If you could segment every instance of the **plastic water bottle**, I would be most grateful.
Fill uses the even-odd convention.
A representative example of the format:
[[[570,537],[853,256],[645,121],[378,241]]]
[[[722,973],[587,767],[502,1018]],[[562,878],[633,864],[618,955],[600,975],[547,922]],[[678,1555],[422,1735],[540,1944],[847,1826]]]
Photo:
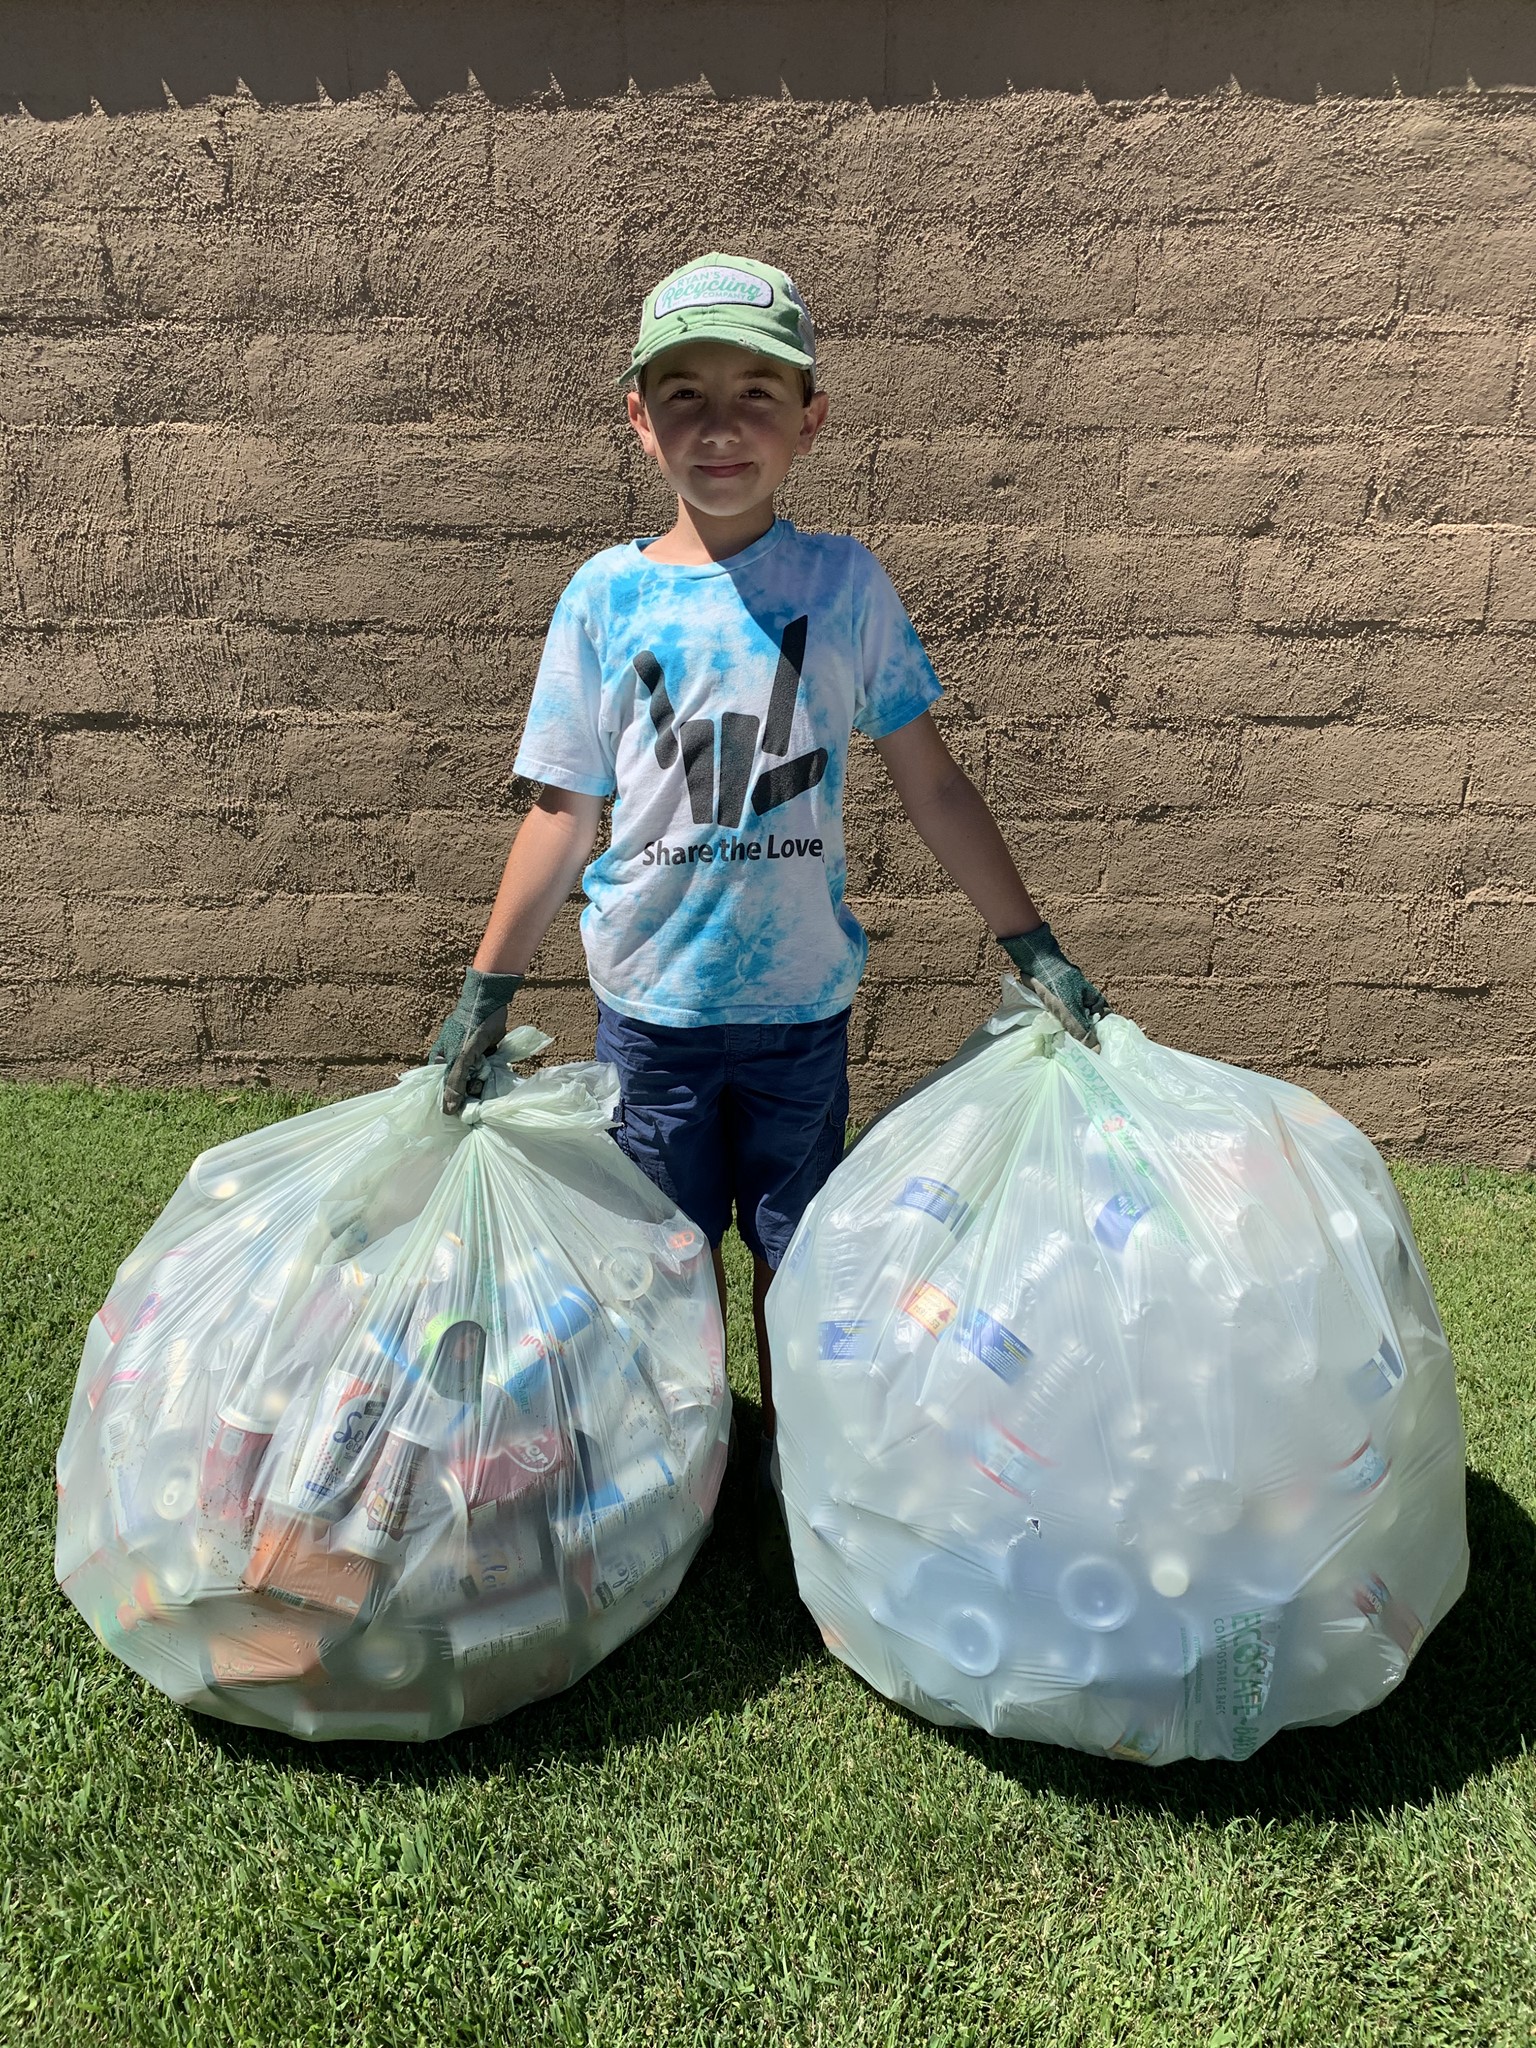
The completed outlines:
[[[857,1591],[870,1612],[903,1603],[905,1589],[932,1546],[896,1515],[873,1508],[841,1486],[832,1496],[811,1506],[805,1519],[815,1546],[811,1562],[823,1555],[833,1564],[836,1581]]]
[[[872,1316],[823,1316],[816,1322],[816,1353],[810,1367],[835,1400],[836,1425],[853,1454],[875,1457],[885,1442],[888,1407],[899,1367],[896,1359],[882,1354],[880,1324]]]
[[[1010,1647],[1013,1621],[995,1580],[942,1550],[930,1550],[903,1581],[892,1586],[872,1610],[876,1620],[934,1651],[963,1678],[980,1679],[995,1672]]]
[[[1319,1356],[1315,1332],[1300,1321],[1285,1292],[1271,1284],[1244,1284],[1224,1304],[1223,1348],[1234,1372],[1241,1378],[1254,1377],[1272,1389],[1285,1393],[1305,1389],[1318,1376]]]
[[[116,1608],[117,1623],[128,1632],[147,1622],[162,1622],[177,1609],[192,1605],[207,1588],[204,1567],[190,1531],[179,1528],[168,1532],[156,1543],[146,1543],[138,1553],[138,1569],[134,1571],[128,1591]]]
[[[1062,1614],[1076,1627],[1107,1632],[1122,1628],[1137,1610],[1138,1598],[1136,1586],[1125,1566],[1112,1557],[1088,1555],[1074,1560],[1060,1575],[1055,1594]]]
[[[1071,1330],[1046,1341],[1033,1355],[1029,1369],[1011,1391],[1007,1405],[998,1412],[1008,1418],[1002,1433],[1024,1447],[1035,1463],[1059,1467],[1070,1453],[1077,1418],[1084,1406],[1082,1392],[1103,1361],[1104,1353],[1095,1347],[1091,1332],[1087,1342]]]
[[[334,1632],[323,1644],[324,1682],[313,1683],[307,1711],[295,1715],[295,1727],[312,1736],[340,1735],[377,1739],[420,1740],[443,1734],[460,1723],[462,1702],[443,1630],[433,1614],[407,1611],[394,1589],[355,1627]]]
[[[650,1291],[654,1278],[654,1269],[650,1259],[637,1245],[620,1246],[608,1253],[597,1262],[596,1283],[603,1300],[615,1305],[626,1305],[644,1298]]]
[[[1352,1590],[1355,1606],[1401,1652],[1404,1664],[1416,1654],[1424,1639],[1425,1629],[1417,1614],[1403,1601],[1395,1597],[1384,1581],[1372,1572],[1358,1577]]]
[[[908,1295],[953,1253],[967,1222],[968,1205],[952,1185],[932,1173],[913,1173],[901,1167],[885,1182],[867,1210],[845,1214],[835,1210],[826,1221],[833,1247],[827,1255],[834,1269],[827,1274],[829,1312],[843,1319],[858,1312],[856,1305],[870,1304],[884,1320],[890,1294]]]
[[[933,1133],[921,1165],[924,1177],[953,1192],[963,1180],[968,1206],[990,1195],[996,1178],[1006,1168],[1016,1134],[1003,1119],[979,1103],[962,1101],[954,1105],[939,1129]]]
[[[1036,1488],[1052,1462],[1042,1451],[996,1417],[987,1417],[971,1435],[967,1444],[971,1466],[1003,1494],[1025,1503],[1033,1502]]]
[[[908,1275],[896,1294],[896,1311],[883,1334],[880,1354],[894,1383],[911,1389],[911,1397],[925,1407],[942,1400],[937,1391],[949,1378],[942,1370],[932,1375],[940,1345],[953,1344],[955,1326],[968,1300],[971,1258],[958,1247],[946,1247],[948,1256],[925,1275]]]

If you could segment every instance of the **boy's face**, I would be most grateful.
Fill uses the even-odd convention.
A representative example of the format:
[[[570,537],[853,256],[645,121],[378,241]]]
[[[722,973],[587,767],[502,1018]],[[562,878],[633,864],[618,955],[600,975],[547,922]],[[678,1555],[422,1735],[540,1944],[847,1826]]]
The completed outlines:
[[[736,517],[772,498],[799,454],[809,450],[827,415],[827,397],[819,392],[806,401],[799,368],[726,342],[685,342],[657,356],[644,371],[644,395],[634,389],[627,395],[630,425],[671,486],[693,509],[716,518]]]

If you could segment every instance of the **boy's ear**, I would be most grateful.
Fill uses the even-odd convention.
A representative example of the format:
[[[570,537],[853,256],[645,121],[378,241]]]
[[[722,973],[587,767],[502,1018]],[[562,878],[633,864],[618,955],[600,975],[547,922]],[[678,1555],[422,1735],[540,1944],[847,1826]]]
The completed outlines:
[[[643,394],[637,387],[631,386],[626,393],[626,407],[629,423],[644,445],[649,446],[650,424]]]
[[[829,406],[828,393],[817,390],[806,403],[800,438],[800,448],[802,452],[809,449],[826,422]]]

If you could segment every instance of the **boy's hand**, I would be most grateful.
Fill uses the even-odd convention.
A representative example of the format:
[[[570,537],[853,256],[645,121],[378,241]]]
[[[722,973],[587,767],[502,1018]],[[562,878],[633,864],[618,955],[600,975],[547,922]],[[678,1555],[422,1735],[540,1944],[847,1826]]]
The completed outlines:
[[[483,973],[471,967],[467,970],[458,1004],[442,1024],[428,1056],[428,1063],[445,1063],[450,1070],[444,1082],[443,1105],[446,1114],[455,1115],[461,1113],[475,1068],[505,1033],[508,1007],[524,979],[523,975]]]
[[[1099,1047],[1094,1021],[1111,1012],[1105,997],[1061,952],[1048,925],[1043,922],[1026,933],[998,940],[1025,982],[1066,1031],[1093,1049]]]

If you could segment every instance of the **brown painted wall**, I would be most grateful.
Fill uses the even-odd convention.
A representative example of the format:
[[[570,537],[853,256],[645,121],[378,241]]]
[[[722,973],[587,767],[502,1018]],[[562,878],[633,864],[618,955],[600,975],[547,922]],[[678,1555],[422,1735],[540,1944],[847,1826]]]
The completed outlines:
[[[1170,1041],[1307,1079],[1394,1150],[1522,1162],[1536,1156],[1536,687],[1536,448],[1527,378],[1536,310],[1536,105],[1523,93],[1308,103],[1235,93],[1110,105],[1051,90],[889,107],[828,98],[724,101],[707,87],[502,107],[480,92],[422,111],[396,94],[284,108],[239,93],[182,110],[0,121],[0,373],[5,535],[0,557],[0,814],[8,897],[0,986],[0,1071],[360,1088],[419,1055],[477,937],[521,805],[506,777],[548,608],[585,553],[665,516],[611,388],[644,286],[683,255],[716,246],[759,251],[792,267],[821,322],[834,425],[793,488],[794,515],[854,529],[883,554],[945,677],[944,729],[1001,817],[1053,924],[1120,1005]],[[874,943],[854,1038],[861,1106],[886,1099],[984,1014],[1001,960],[896,814],[865,751],[848,820],[858,904]],[[592,1018],[571,915],[549,937],[525,1013],[587,1050]],[[34,97],[113,99],[86,53],[30,48]]]

